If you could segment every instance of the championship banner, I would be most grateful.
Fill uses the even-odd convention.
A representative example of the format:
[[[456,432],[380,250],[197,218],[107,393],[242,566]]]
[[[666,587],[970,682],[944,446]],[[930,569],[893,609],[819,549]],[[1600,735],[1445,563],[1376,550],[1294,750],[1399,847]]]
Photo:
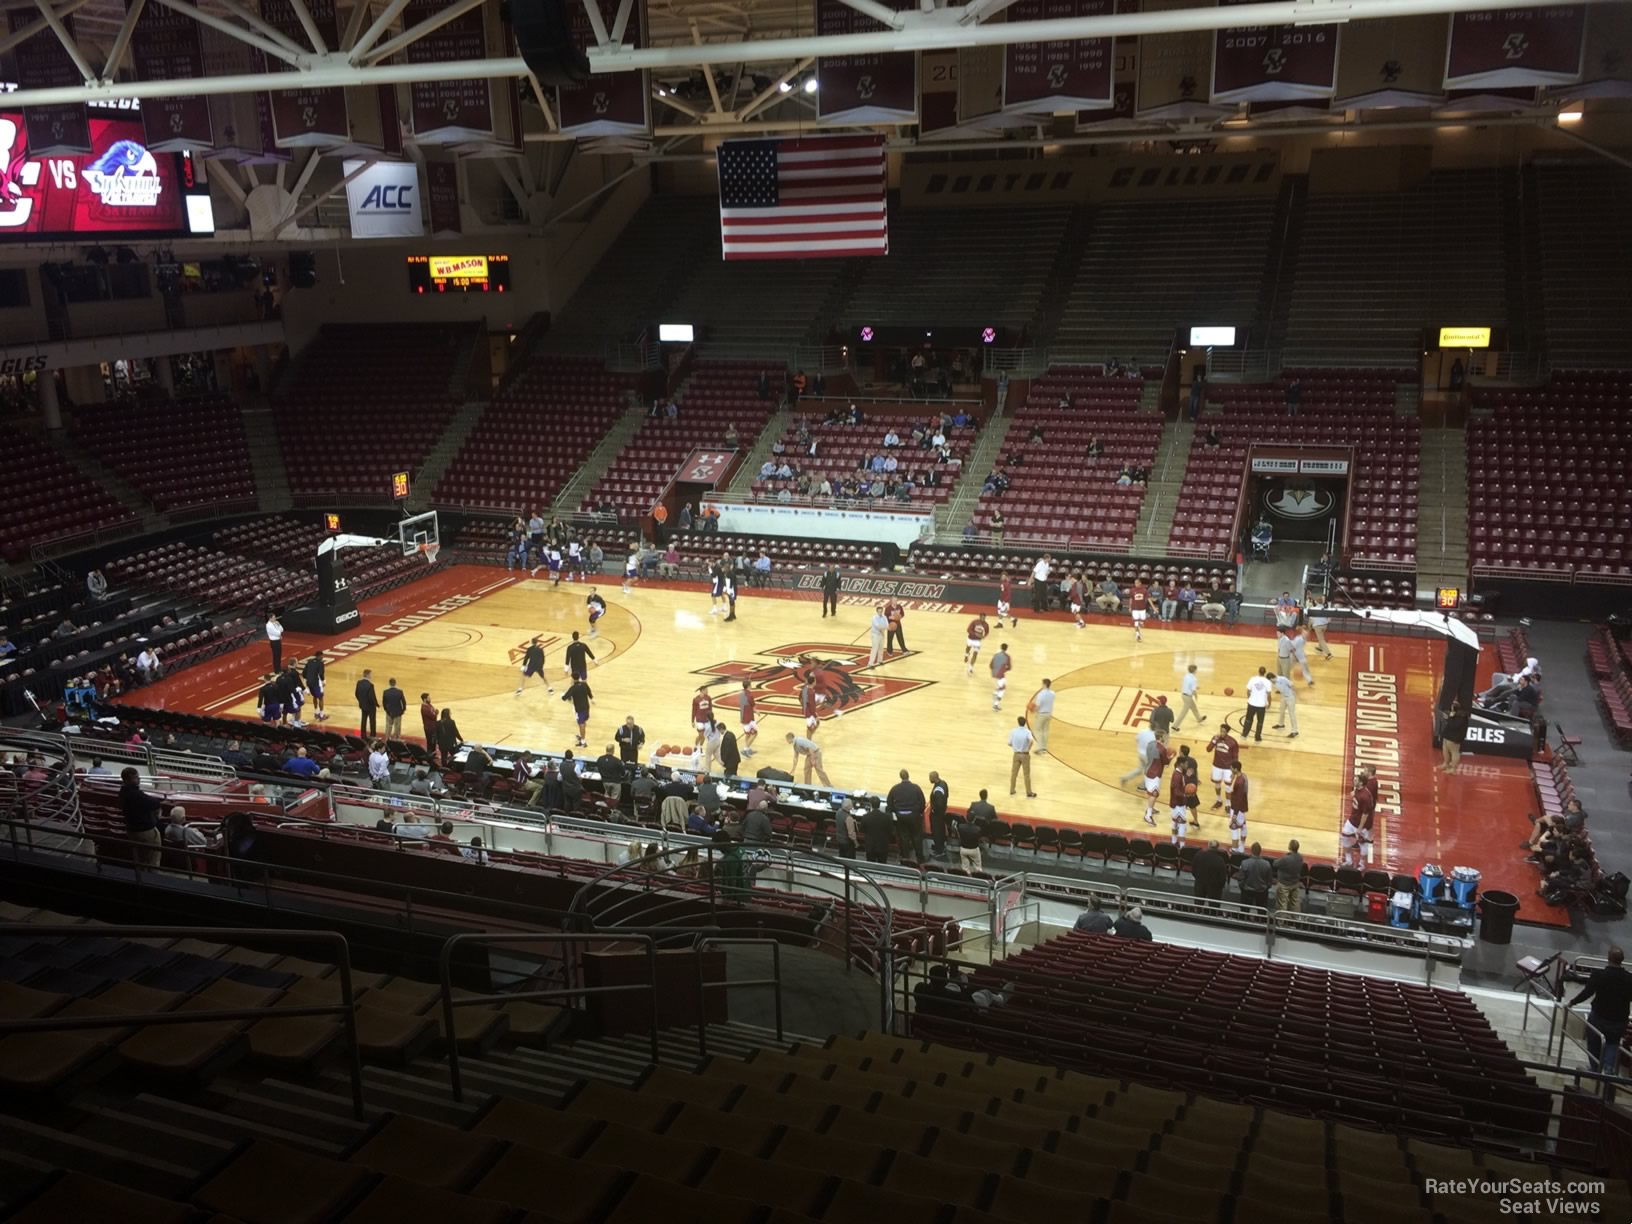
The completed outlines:
[[[1080,132],[1109,128],[1123,129],[1136,126],[1135,105],[1137,86],[1139,38],[1135,37],[1116,38],[1113,54],[1113,92],[1110,107],[1079,111],[1075,117],[1075,129]]]
[[[958,98],[959,86],[958,50],[934,50],[921,52],[918,72],[919,94],[919,136],[925,139],[957,131],[959,124]]]
[[[1334,105],[1341,109],[1412,107],[1436,104],[1443,99],[1442,83],[1448,27],[1438,14],[1349,22],[1344,30],[1338,64]]]
[[[1015,43],[1005,47],[1004,74],[1004,110],[1035,114],[1109,107],[1113,101],[1112,38]],[[1019,0],[1009,8],[1010,21],[1019,22],[1105,16],[1113,12],[1112,0]]]
[[[1460,12],[1450,15],[1449,42],[1444,79],[1446,89],[1537,87],[1575,82],[1581,78],[1586,17],[1586,6]]]
[[[462,218],[458,191],[457,166],[452,160],[428,158],[425,165],[427,183],[426,198],[432,237],[462,235]]]
[[[557,87],[557,115],[562,132],[580,136],[609,136],[650,133],[651,127],[651,93],[648,72],[641,70],[595,75],[582,84]],[[594,46],[596,41],[584,3],[571,3],[568,8],[574,44],[582,49]],[[645,4],[636,1],[622,42],[637,50],[645,45]],[[608,31],[613,30],[620,0],[584,0],[596,4]]]
[[[1572,99],[1632,96],[1632,4],[1593,4],[1588,9],[1581,83],[1556,90],[1560,95]]]
[[[297,89],[273,89],[270,93],[271,118],[276,146],[280,148],[325,147],[348,143],[351,135],[346,103],[346,90],[336,87],[309,87]],[[268,24],[300,46],[307,46],[307,37],[290,0],[261,0],[261,16]],[[338,46],[334,0],[310,0],[307,7],[311,17],[328,46]],[[276,73],[285,69],[281,61],[266,60],[265,71]]]
[[[916,118],[918,56],[911,51],[879,54],[818,57],[816,67],[818,120],[856,123],[881,122],[911,122]],[[815,0],[816,33],[820,36],[878,32],[886,27],[837,0]],[[891,7],[916,9],[916,5],[900,0],[887,0]]]
[[[90,153],[92,142],[87,107],[81,103],[24,107],[26,144],[32,156]],[[13,52],[18,88],[25,89],[83,86],[85,82],[55,34],[47,28],[18,44]],[[14,33],[37,17],[37,10],[18,8],[8,12],[9,30]],[[72,16],[60,18],[70,33],[74,32]]]
[[[1328,98],[1334,93],[1340,25],[1310,25],[1306,26],[1257,26],[1221,28],[1215,32],[1211,98],[1223,102],[1272,102]],[[1252,0],[1218,0],[1219,7],[1229,7]]]
[[[198,22],[161,4],[144,5],[132,33],[129,48],[138,81],[198,79],[204,75],[204,55]],[[215,143],[209,103],[205,96],[193,96],[144,99],[141,112],[147,145],[152,150],[166,152],[206,151]]]
[[[289,154],[277,149],[272,128],[270,98],[263,90],[250,94],[210,95],[207,99],[214,139],[213,156],[226,161],[252,164],[289,161]],[[213,76],[242,75],[263,71],[262,56],[239,40],[209,27],[200,27],[200,33],[205,75]]]
[[[1032,122],[1027,116],[1002,112],[1004,49],[998,46],[922,52],[919,65],[919,136],[926,139],[981,136]],[[1004,20],[1000,13],[993,21]]]
[[[491,139],[494,135],[491,84],[486,78],[448,81],[415,82],[410,85],[410,119],[413,132],[421,144],[434,145],[455,144],[478,139]],[[487,44],[483,6],[458,16],[407,47],[404,55],[409,64],[483,60],[490,54]],[[434,16],[446,6],[438,0],[411,0],[404,12],[404,23],[411,28]]]
[[[1214,31],[1192,31],[1181,33],[1147,35],[1140,37],[1135,117],[1149,119],[1217,118],[1234,112],[1232,106],[1211,103],[1208,88],[1212,73]],[[1193,8],[1192,0],[1145,0],[1140,10],[1150,12]]]

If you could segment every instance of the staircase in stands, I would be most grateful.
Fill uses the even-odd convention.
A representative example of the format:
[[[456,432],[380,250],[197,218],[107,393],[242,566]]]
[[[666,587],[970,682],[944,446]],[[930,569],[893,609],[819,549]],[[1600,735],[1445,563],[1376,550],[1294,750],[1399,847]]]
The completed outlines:
[[[976,511],[984,482],[996,465],[998,457],[1002,454],[1008,433],[1014,419],[1011,414],[989,418],[968,457],[964,461],[954,497],[937,516],[936,533],[938,538],[946,542],[956,542]]]
[[[1133,543],[1133,552],[1140,556],[1160,556],[1165,554],[1197,427],[1196,423],[1182,417],[1177,421],[1166,424],[1148,485]]]
[[[282,513],[292,508],[293,501],[281,448],[270,408],[263,401],[261,406],[242,409],[242,421],[255,480],[259,511],[265,513]]]
[[[772,414],[727,487],[726,492],[736,495],[748,496],[760,468],[772,454],[772,447],[789,429],[792,414],[784,400]]]
[[[64,459],[79,469],[85,477],[96,484],[141,518],[144,533],[158,531],[168,526],[168,519],[156,510],[137,489],[102,464],[86,449],[75,445],[67,430],[52,430],[41,427],[37,422],[18,423],[18,428],[33,435],[52,448]]]
[[[1070,296],[1093,223],[1093,209],[1085,206],[1074,209],[1065,230],[1057,256],[1042,293],[1032,330],[1035,346],[1047,349],[1052,347],[1066,303]],[[1094,355],[1072,354],[1084,360],[1095,360]]]
[[[1423,429],[1420,457],[1417,573],[1419,591],[1444,586],[1466,589],[1469,577],[1467,451],[1465,429],[1457,428]]]
[[[606,472],[619,454],[640,428],[647,410],[634,393],[630,393],[630,406],[603,438],[572,479],[562,490],[552,505],[552,513],[559,515],[576,513],[586,494]]]
[[[427,456],[415,478],[407,508],[416,513],[429,509],[432,492],[480,420],[487,403],[476,400],[466,400],[458,410],[446,430]]]

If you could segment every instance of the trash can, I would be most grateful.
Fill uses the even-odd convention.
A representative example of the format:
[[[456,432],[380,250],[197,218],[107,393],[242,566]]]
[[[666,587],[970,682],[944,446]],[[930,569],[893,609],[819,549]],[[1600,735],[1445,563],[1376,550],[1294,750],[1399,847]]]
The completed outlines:
[[[1514,894],[1499,890],[1486,890],[1479,896],[1480,916],[1480,938],[1486,942],[1505,945],[1511,942],[1515,916],[1519,907],[1519,899]]]

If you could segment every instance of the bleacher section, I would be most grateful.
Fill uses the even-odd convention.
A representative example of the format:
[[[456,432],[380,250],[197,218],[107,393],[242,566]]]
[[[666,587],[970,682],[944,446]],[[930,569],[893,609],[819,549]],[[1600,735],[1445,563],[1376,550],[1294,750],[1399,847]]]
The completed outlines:
[[[663,416],[649,417],[593,487],[584,503],[585,507],[611,505],[624,518],[643,516],[668,484],[677,467],[695,447],[725,448],[725,431],[734,424],[743,450],[750,450],[769,417],[774,405],[758,396],[757,385],[762,366],[754,362],[702,361],[697,364],[678,398],[679,414],[672,419]],[[785,371],[779,367],[770,370],[772,388],[779,386]]]
[[[133,486],[161,512],[216,505],[224,510],[256,504],[256,486],[239,407],[222,396],[140,405],[125,402],[80,408],[74,413],[70,425],[71,436],[110,470]]]
[[[516,513],[549,506],[589,456],[609,428],[627,409],[626,395],[633,382],[627,377],[607,373],[594,358],[543,357],[533,359],[485,410],[433,492],[433,503],[440,507],[510,508]]]
[[[302,355],[291,383],[280,391],[274,417],[290,488],[297,503],[323,501],[323,495],[343,493],[349,501],[391,501],[391,475],[402,470],[415,474],[452,420],[459,400],[452,388],[462,377],[474,335],[470,329],[436,324],[357,325],[327,325]]]
[[[1576,160],[1537,160],[1534,164],[1541,279],[1549,360],[1554,368],[1625,366],[1632,357],[1632,343],[1623,324],[1632,316],[1632,245],[1627,242],[1623,220],[1632,212],[1632,172],[1593,155]]]
[[[1070,210],[1058,208],[994,209],[891,209],[889,258],[863,260],[859,282],[842,311],[847,326],[992,327],[1018,329],[1032,323],[1071,216]]]
[[[1287,370],[1279,382],[1267,384],[1210,384],[1208,390],[1209,412],[1201,418],[1200,428],[1218,430],[1220,446],[1193,445],[1169,547],[1214,556],[1228,555],[1233,543],[1230,536],[1247,455],[1253,444],[1355,447],[1350,520],[1347,528],[1350,563],[1415,564],[1421,423],[1394,415],[1395,371],[1327,370]],[[1285,389],[1295,381],[1302,388],[1298,416],[1288,415]]]
[[[967,426],[942,425],[954,460],[938,465],[931,463],[932,451],[912,442],[910,435],[914,427],[927,427],[931,414],[920,417],[874,414],[858,425],[824,423],[822,408],[813,408],[794,421],[781,439],[786,453],[771,459],[788,463],[794,479],[761,478],[757,473],[751,490],[756,497],[771,498],[784,488],[799,497],[798,479],[807,474],[815,487],[826,477],[838,494],[841,482],[850,477],[873,479],[875,473],[862,471],[857,464],[880,455],[897,459],[897,470],[886,478],[897,480],[914,477],[910,503],[942,505],[951,500],[979,432],[979,422],[971,418]],[[813,457],[799,435],[801,420],[818,449]],[[893,430],[901,440],[901,446],[886,448],[883,444],[886,434]],[[938,470],[939,484],[927,484],[931,469]]]
[[[810,331],[817,315],[846,268],[843,259],[817,259],[793,261],[723,261],[719,230],[716,224],[699,252],[701,263],[667,311],[667,318],[697,325],[700,352],[729,358],[761,360],[777,368],[787,363]]]
[[[1232,566],[1124,560],[1057,550],[1053,552],[1057,569],[1078,570],[1097,581],[1110,576],[1123,590],[1137,578],[1149,586],[1164,586],[1169,582],[1196,587],[1198,592],[1232,590],[1235,574]],[[1029,577],[1041,551],[991,546],[980,548],[952,548],[920,544],[911,549],[912,566],[927,575],[963,578],[997,579],[1006,573],[1018,582]]]
[[[1503,193],[1513,188],[1500,170],[1435,171],[1404,191],[1308,195],[1295,265],[1282,363],[1289,366],[1341,363],[1414,366],[1421,349],[1422,330],[1462,316],[1499,326],[1507,321]]]
[[[1123,549],[1131,544],[1147,488],[1142,484],[1117,485],[1118,474],[1123,467],[1151,468],[1160,444],[1163,418],[1138,412],[1142,379],[1107,377],[1085,367],[1055,367],[1033,382],[1006,435],[1007,451],[996,467],[1011,481],[1007,492],[984,489],[973,520],[982,533],[989,533],[993,510],[1002,508],[1005,538],[1034,539],[1084,549]],[[1097,439],[1104,452],[1097,458],[1088,456],[1089,442]],[[1030,440],[1034,428],[1043,431],[1041,440]]]
[[[1093,361],[1113,357],[1145,365],[1162,363],[1177,330],[1195,323],[1233,324],[1245,331],[1258,314],[1275,209],[1274,197],[1256,199],[1217,199],[1169,203],[1134,202],[1105,204],[1098,208],[1054,338],[1054,349]]]
[[[31,544],[75,533],[114,526],[132,521],[136,516],[49,447],[32,436],[13,429],[0,429],[0,558],[12,563],[28,559]]]
[[[1589,641],[1587,655],[1589,668],[1605,723],[1615,741],[1623,747],[1632,747],[1632,638],[1617,638],[1607,626],[1599,626]]]
[[[1549,385],[1532,389],[1480,388],[1473,391],[1475,408],[1493,410],[1493,416],[1475,415],[1468,424],[1469,556],[1473,565],[1578,574],[1588,582],[1597,577],[1623,579],[1632,574],[1626,534],[1632,526],[1632,492],[1627,487],[1632,458],[1632,373],[1583,371],[1555,373]]]

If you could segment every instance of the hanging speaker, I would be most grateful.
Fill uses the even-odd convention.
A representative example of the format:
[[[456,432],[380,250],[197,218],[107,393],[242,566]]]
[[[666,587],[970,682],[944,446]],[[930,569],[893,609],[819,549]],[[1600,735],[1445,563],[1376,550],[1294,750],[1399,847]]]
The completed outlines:
[[[591,74],[587,56],[575,43],[572,28],[564,0],[507,0],[501,7],[501,13],[511,25],[519,53],[543,86],[572,86],[586,81]]]

